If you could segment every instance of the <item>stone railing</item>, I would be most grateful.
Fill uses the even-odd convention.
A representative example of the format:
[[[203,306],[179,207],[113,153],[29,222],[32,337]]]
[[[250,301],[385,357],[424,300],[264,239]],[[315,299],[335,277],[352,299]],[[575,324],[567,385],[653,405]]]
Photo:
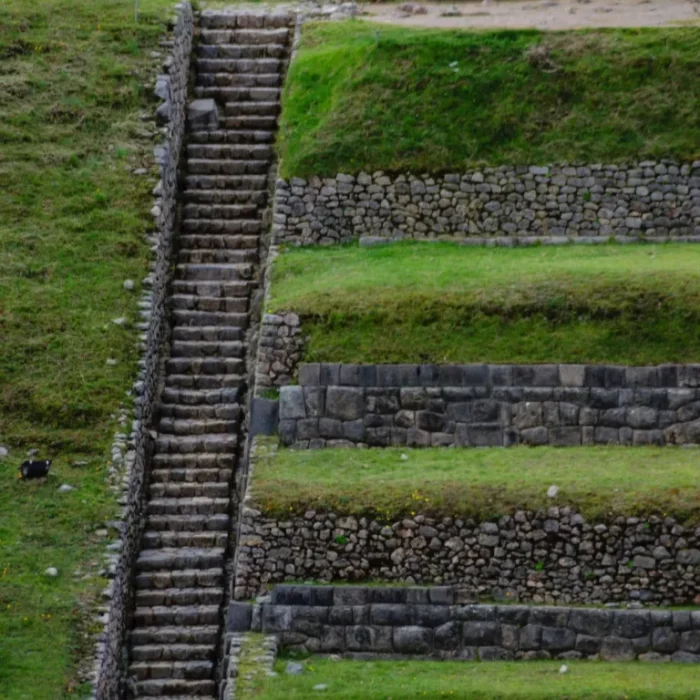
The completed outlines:
[[[333,178],[278,180],[273,232],[276,243],[331,244],[363,237],[383,239],[455,239],[473,243],[519,244],[577,242],[592,243],[610,240],[700,241],[700,161],[683,164],[648,161],[630,165],[561,165],[522,167],[503,166],[440,176],[389,175],[381,173],[352,175],[340,174]]]
[[[178,167],[185,129],[189,64],[194,31],[194,17],[190,3],[184,2],[177,5],[170,53],[163,66],[166,72],[158,77],[155,93],[162,101],[157,111],[158,120],[167,124],[165,140],[155,151],[160,171],[160,180],[154,192],[156,199],[151,213],[154,218],[156,230],[150,241],[153,245],[155,257],[151,264],[151,272],[143,283],[150,288],[148,323],[142,341],[139,379],[135,386],[137,410],[131,438],[132,462],[129,481],[124,498],[126,505],[125,514],[121,524],[120,553],[110,587],[111,601],[103,638],[98,647],[97,669],[94,690],[97,700],[119,700],[123,695],[123,651],[132,607],[132,571],[139,549],[145,518],[145,496],[152,445],[150,430],[158,391],[161,350],[167,327],[167,311],[166,302],[177,216]]]
[[[626,367],[591,365],[372,365],[302,364],[299,369],[299,385],[280,388],[279,431],[282,444],[305,448],[348,446],[511,446],[516,444],[569,446],[598,444],[651,445],[700,443],[700,365],[668,365],[648,367]]]
[[[463,604],[457,590],[450,587],[418,588],[276,586],[270,600],[258,606],[250,618],[254,627],[268,634],[276,634],[284,648],[298,651],[384,657],[403,655],[470,660],[601,659],[609,661],[673,661],[687,663],[700,663],[700,611],[676,610],[628,610],[510,605]]]

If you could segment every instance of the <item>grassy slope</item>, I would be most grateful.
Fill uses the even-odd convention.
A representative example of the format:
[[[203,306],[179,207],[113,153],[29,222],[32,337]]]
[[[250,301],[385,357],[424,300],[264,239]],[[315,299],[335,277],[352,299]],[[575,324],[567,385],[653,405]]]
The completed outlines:
[[[688,159],[699,155],[700,119],[696,106],[700,98],[700,33],[694,28],[562,32],[547,34],[535,31],[465,32],[395,28],[357,21],[305,26],[301,51],[293,63],[285,92],[281,127],[284,176],[328,175],[343,172],[408,169],[415,171],[457,170],[479,163],[542,163],[580,160],[594,162],[666,156]],[[532,65],[526,55],[531,46],[545,46],[550,52],[550,63]]]
[[[0,462],[0,696],[5,700],[63,698],[76,687],[75,668],[86,642],[81,612],[96,590],[94,582],[73,576],[73,571],[93,571],[103,546],[93,532],[115,509],[104,483],[107,448],[116,424],[112,417],[135,374],[137,292],[124,292],[123,281],[129,277],[138,282],[147,272],[147,250],[142,234],[148,228],[153,178],[134,176],[131,170],[152,163],[150,127],[138,115],[153,110],[150,93],[157,62],[149,53],[157,48],[171,4],[170,0],[142,0],[140,24],[133,23],[133,3],[113,0],[7,0],[0,4],[0,373],[0,442],[11,447],[10,459]],[[38,448],[42,456],[54,456],[54,476],[46,483],[25,485],[15,481],[16,468],[28,448]],[[73,493],[58,495],[55,488],[64,481],[78,487]],[[51,580],[42,575],[47,566],[57,566],[60,576]],[[74,459],[88,459],[88,467],[71,468]],[[129,322],[120,328],[110,321],[124,315]],[[106,366],[107,357],[119,360],[115,367]]]
[[[309,361],[379,362],[589,362],[634,364],[700,361],[700,249],[691,245],[660,246],[540,247],[525,249],[470,248],[443,243],[407,243],[368,249],[354,246],[289,250],[274,261],[271,310],[298,310],[310,339],[305,358]]]
[[[487,518],[511,512],[517,508],[534,509],[552,504],[545,494],[552,483],[560,486],[557,505],[571,505],[591,519],[605,518],[619,514],[673,514],[681,518],[700,516],[700,499],[698,454],[693,450],[666,448],[584,447],[563,450],[551,447],[498,449],[380,449],[273,450],[267,442],[261,442],[255,465],[252,487],[255,503],[267,512],[278,514],[302,513],[309,508],[325,508],[345,514],[376,513],[388,519],[418,513]]]
[[[569,670],[565,675],[558,672],[562,662],[502,662],[497,664],[454,662],[407,661],[377,662],[338,662],[331,659],[313,658],[306,662],[306,672],[299,676],[284,675],[284,660],[277,663],[278,676],[260,683],[260,691],[252,696],[260,700],[302,700],[319,694],[330,700],[412,700],[419,698],[429,700],[560,700],[594,700],[697,700],[700,696],[697,670],[679,665],[647,665],[630,663],[608,664],[589,662],[567,662]],[[329,687],[322,693],[312,690],[318,683]]]

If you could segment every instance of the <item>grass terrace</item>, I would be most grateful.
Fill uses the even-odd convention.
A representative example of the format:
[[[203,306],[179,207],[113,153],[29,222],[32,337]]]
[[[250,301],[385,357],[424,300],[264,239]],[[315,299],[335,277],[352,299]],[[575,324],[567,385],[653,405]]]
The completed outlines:
[[[307,661],[303,675],[289,676],[284,674],[285,660],[277,663],[278,676],[257,681],[257,691],[243,697],[260,700],[305,700],[316,695],[333,700],[413,700],[417,699],[442,700],[449,698],[464,700],[606,700],[693,700],[700,698],[699,676],[697,670],[682,665],[627,663],[606,664],[591,662],[567,662],[568,673],[558,673],[562,662],[501,662],[494,664],[483,663],[414,661],[336,661],[324,658],[312,658]],[[320,684],[328,686],[322,693],[313,689]]]
[[[341,172],[410,170],[414,172],[449,172],[480,164],[528,164],[569,161],[610,162],[665,157],[690,160],[700,155],[700,115],[696,109],[700,96],[700,33],[694,28],[589,30],[546,33],[532,30],[471,32],[398,28],[356,20],[339,23],[318,23],[305,26],[299,53],[292,65],[284,95],[281,127],[283,176],[329,176]]]
[[[76,667],[92,651],[91,624],[85,610],[95,599],[104,540],[94,532],[116,509],[104,479],[115,413],[135,376],[138,285],[147,272],[148,250],[142,234],[149,229],[155,171],[135,176],[133,170],[152,167],[153,127],[139,118],[153,111],[152,84],[160,60],[154,55],[172,9],[172,0],[141,0],[139,24],[134,23],[133,4],[122,0],[6,0],[0,3],[0,372],[0,443],[10,448],[10,458],[0,462],[0,696],[4,700],[55,700],[75,696],[80,691]],[[17,467],[30,447],[54,459],[53,474],[45,483],[17,483]],[[124,291],[123,281],[130,278],[136,282],[136,291]],[[69,483],[77,490],[58,495],[59,484]],[[49,565],[59,570],[57,579],[43,575]],[[87,461],[87,466],[72,467],[74,460]],[[124,326],[111,323],[123,316]]]
[[[588,518],[605,520],[620,515],[671,515],[682,520],[697,521],[700,516],[700,466],[696,450],[677,448],[586,447],[562,449],[547,447],[416,449],[381,448],[356,450],[347,449],[299,450],[274,448],[272,441],[260,438],[251,485],[253,500],[268,515],[302,514],[309,509],[327,509],[339,514],[376,515],[389,519],[409,516],[418,512],[432,515],[486,519],[510,513],[517,509],[535,509],[552,505],[545,492],[554,483],[560,488],[556,504],[572,506]]]
[[[269,311],[295,311],[301,315],[305,334],[309,339],[304,361],[380,363],[461,362],[524,363],[551,362],[641,364],[700,361],[700,248],[692,244],[537,247],[517,249],[477,248],[445,243],[405,243],[372,248],[354,246],[290,249],[274,261]]]

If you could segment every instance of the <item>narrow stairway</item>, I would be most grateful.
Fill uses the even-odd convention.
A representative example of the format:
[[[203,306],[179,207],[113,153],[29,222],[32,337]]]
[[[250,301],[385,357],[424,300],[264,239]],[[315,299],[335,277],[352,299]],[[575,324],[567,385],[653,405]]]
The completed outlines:
[[[216,99],[220,116],[218,129],[188,133],[187,168],[178,256],[171,298],[172,340],[159,412],[158,434],[149,490],[147,522],[136,570],[136,605],[130,641],[130,685],[132,696],[211,700],[217,697],[216,667],[225,600],[227,544],[231,527],[233,477],[243,439],[241,433],[247,372],[245,364],[250,299],[258,284],[260,239],[280,104],[280,93],[292,38],[294,17],[290,14],[212,13],[202,13],[198,52],[195,97]]]

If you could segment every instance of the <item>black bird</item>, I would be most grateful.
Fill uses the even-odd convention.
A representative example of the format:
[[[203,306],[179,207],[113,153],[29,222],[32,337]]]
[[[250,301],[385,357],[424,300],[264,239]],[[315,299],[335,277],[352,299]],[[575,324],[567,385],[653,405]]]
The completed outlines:
[[[24,462],[20,467],[20,475],[23,480],[33,479],[45,477],[48,475],[52,461],[50,460],[30,460]]]

